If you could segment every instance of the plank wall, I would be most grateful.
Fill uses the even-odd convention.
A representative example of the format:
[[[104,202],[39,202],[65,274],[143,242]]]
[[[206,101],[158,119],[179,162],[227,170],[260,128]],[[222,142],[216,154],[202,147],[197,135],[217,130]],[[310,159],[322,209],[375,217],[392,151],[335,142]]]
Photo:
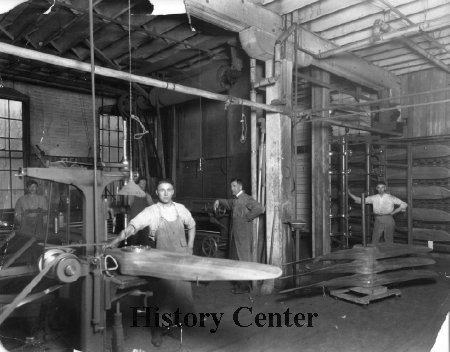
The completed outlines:
[[[447,135],[450,134],[450,102],[435,104],[411,107],[402,109],[402,117],[408,119],[407,129],[408,137],[417,137]],[[402,95],[440,89],[449,87],[450,76],[441,70],[437,69],[430,69],[400,76]],[[450,98],[450,91],[448,90],[443,92],[439,92],[418,96],[403,98],[400,104],[407,105],[418,104],[441,100],[446,100]]]

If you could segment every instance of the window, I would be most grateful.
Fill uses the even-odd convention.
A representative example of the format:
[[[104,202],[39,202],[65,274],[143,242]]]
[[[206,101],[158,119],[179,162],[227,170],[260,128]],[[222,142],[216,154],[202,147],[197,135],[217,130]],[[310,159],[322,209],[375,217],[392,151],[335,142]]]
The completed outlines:
[[[107,114],[100,114],[99,125],[99,132],[100,160],[104,163],[120,163],[123,158],[123,141],[124,137],[123,126],[123,117]],[[106,195],[110,204],[118,198],[116,198],[118,189],[121,185],[117,182],[112,182],[107,188]],[[108,167],[103,169],[108,170]]]
[[[14,208],[16,201],[23,193],[23,181],[18,177],[14,176],[20,167],[21,169],[24,165],[23,130],[23,102],[9,99],[0,99],[0,209]]]

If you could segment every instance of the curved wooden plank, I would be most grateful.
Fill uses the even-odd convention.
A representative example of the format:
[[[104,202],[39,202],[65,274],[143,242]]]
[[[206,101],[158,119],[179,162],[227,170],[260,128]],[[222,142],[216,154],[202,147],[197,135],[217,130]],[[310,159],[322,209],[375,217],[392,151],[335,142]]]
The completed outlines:
[[[155,249],[142,249],[136,252],[119,249],[109,249],[104,252],[110,255],[116,259],[119,265],[120,272],[125,275],[140,276],[149,276],[166,279],[192,281],[216,281],[223,280],[227,281],[252,280],[259,280],[274,279],[282,275],[282,270],[277,266],[248,262],[197,256],[164,251]]]
[[[431,251],[430,248],[422,246],[412,246],[400,244],[386,244],[382,243],[377,245],[369,245],[366,247],[356,247],[349,249],[341,250],[327,254],[317,259],[322,261],[327,260],[358,260],[356,259],[364,260],[367,258],[379,259],[414,254],[423,254]]]
[[[427,144],[425,145],[417,145],[412,147],[413,159],[434,158],[442,158],[450,156],[450,146],[441,144]],[[406,160],[407,156],[406,148],[402,149],[398,148],[389,148],[387,154],[387,160]],[[349,163],[365,163],[365,151],[354,151],[349,158]],[[379,158],[380,154],[376,154],[372,156]]]
[[[450,177],[450,169],[445,167],[437,166],[414,166],[412,169],[412,179],[441,179]],[[400,169],[388,168],[387,171],[387,178],[390,180],[395,179],[399,179],[406,180],[407,173],[407,169]]]
[[[373,274],[369,275],[363,274],[358,274],[340,277],[312,284],[280,291],[280,293],[287,293],[296,291],[304,288],[320,286],[327,287],[361,287],[368,288],[400,282],[404,282],[419,279],[435,278],[439,275],[435,272],[430,270],[400,270],[392,272],[380,274]]]
[[[429,222],[450,222],[450,213],[447,212],[439,209],[419,208],[413,208],[412,211],[414,220]]]
[[[446,188],[438,186],[417,185],[413,185],[412,192],[413,199],[441,199],[450,198],[450,190]],[[407,199],[407,190],[406,186],[389,186],[388,191],[393,195],[399,198],[403,199]]]
[[[434,241],[446,242],[450,242],[450,235],[447,231],[441,230],[422,228],[413,228],[413,239],[417,240]],[[408,229],[405,227],[396,227],[396,230],[400,232],[408,232]]]
[[[435,264],[435,260],[424,257],[406,257],[404,258],[393,258],[378,260],[374,260],[371,258],[367,260],[356,260],[349,263],[340,263],[304,272],[298,275],[308,275],[316,273],[347,273],[368,274],[372,274],[390,270],[395,270],[410,267],[425,266]]]

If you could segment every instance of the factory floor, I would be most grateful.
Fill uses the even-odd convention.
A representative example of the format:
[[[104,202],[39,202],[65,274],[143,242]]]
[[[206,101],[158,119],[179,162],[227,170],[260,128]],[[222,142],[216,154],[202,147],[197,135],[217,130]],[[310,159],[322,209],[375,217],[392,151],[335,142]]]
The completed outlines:
[[[152,345],[150,328],[145,326],[145,318],[137,318],[137,327],[133,327],[133,306],[142,306],[142,301],[132,297],[125,297],[121,302],[125,352],[143,352],[158,351],[162,352],[189,351],[195,352],[224,351],[309,351],[382,352],[415,352],[430,351],[446,315],[450,310],[450,256],[432,254],[437,263],[434,268],[438,274],[436,281],[419,281],[394,286],[401,291],[401,297],[388,297],[365,306],[330,297],[329,292],[316,289],[293,295],[261,295],[245,294],[235,295],[230,292],[231,286],[229,282],[214,282],[207,284],[193,285],[197,323],[195,327],[183,328],[181,337],[179,328],[173,329],[170,336],[164,336],[162,345],[157,348]],[[16,348],[15,351],[74,351],[61,341],[54,340],[50,342]],[[269,319],[279,313],[282,318],[279,326],[268,327]],[[111,343],[111,329],[109,329],[105,342],[105,351],[113,351]],[[201,313],[216,313],[216,323],[211,315],[204,320],[203,327],[199,326]],[[435,352],[448,352],[438,348]],[[192,324],[192,314],[188,323]],[[2,335],[9,333],[2,330]]]
[[[401,292],[401,297],[389,297],[365,306],[333,298],[326,292],[317,291],[295,295],[278,295],[258,296],[250,294],[233,295],[230,291],[231,285],[222,281],[194,287],[197,312],[197,317],[202,313],[223,313],[220,323],[216,325],[212,318],[207,318],[203,327],[197,327],[183,329],[182,341],[179,336],[165,336],[161,347],[157,348],[151,345],[151,335],[147,327],[127,327],[125,331],[125,351],[158,351],[162,352],[185,351],[207,352],[214,351],[327,351],[364,352],[389,351],[430,351],[446,315],[450,310],[450,257],[435,257],[437,262],[435,269],[439,274],[437,281],[415,282],[396,286]],[[269,314],[277,312],[282,313],[281,327],[268,327]],[[131,312],[125,313],[124,325],[132,325]],[[299,313],[303,313],[305,320],[297,320],[299,327],[295,326],[294,316]],[[261,327],[256,326],[258,318],[261,326],[265,317],[266,326]],[[244,325],[252,325],[247,327],[239,327],[237,323]],[[211,332],[218,325],[217,332]],[[138,320],[138,324],[145,324]]]

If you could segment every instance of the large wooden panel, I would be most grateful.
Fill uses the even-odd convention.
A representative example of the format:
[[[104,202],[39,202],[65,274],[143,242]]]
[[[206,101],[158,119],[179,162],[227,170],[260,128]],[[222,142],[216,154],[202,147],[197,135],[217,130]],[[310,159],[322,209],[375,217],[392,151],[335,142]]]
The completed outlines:
[[[203,133],[203,156],[206,158],[221,158],[226,156],[227,150],[227,136],[226,132],[227,128],[227,115],[222,102],[218,102],[202,99],[201,107],[202,105]]]
[[[415,137],[445,135],[450,133],[450,120],[447,115],[450,110],[450,103],[440,103],[438,104],[432,104],[416,106],[402,109],[402,117],[408,119],[408,137]],[[408,74],[401,77],[401,83],[402,95],[429,91],[447,87],[447,74],[441,70],[437,69],[431,69]],[[444,100],[450,98],[450,92],[444,91],[404,98],[401,101],[402,105],[425,104],[434,101]]]
[[[194,197],[202,197],[202,173],[198,171],[198,161],[180,161],[179,166],[177,170],[177,181],[178,179],[175,198]]]
[[[203,193],[202,197],[207,198],[223,198],[230,188],[227,182],[227,162],[226,158],[220,158],[216,159],[206,159],[204,164],[203,173]],[[247,190],[250,192],[250,188],[248,186]]]
[[[200,99],[196,99],[185,103],[177,107],[177,115],[179,123],[178,128],[179,133],[178,148],[178,159],[181,161],[185,161],[199,159],[202,155],[202,128],[201,130],[202,117],[200,113]]]

